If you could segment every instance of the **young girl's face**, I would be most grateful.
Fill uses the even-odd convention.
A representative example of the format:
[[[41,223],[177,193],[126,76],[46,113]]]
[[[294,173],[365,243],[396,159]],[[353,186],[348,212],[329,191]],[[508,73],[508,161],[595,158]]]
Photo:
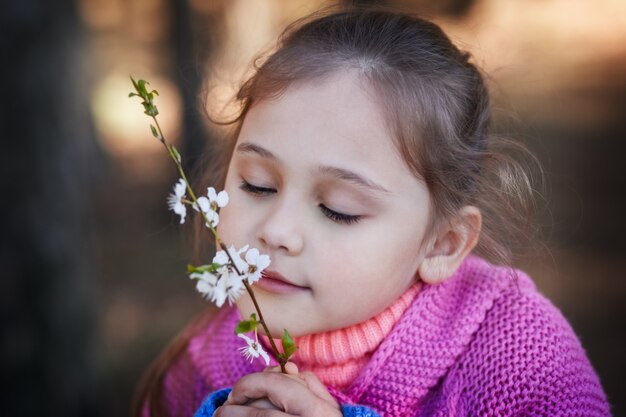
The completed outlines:
[[[226,186],[231,201],[220,213],[219,233],[226,244],[238,247],[248,244],[271,256],[269,276],[254,284],[254,291],[273,336],[279,336],[285,327],[294,336],[331,330],[362,322],[384,310],[416,281],[429,218],[429,193],[424,183],[413,176],[396,150],[375,99],[354,71],[341,71],[321,80],[292,85],[280,98],[255,104],[245,118],[228,171]],[[238,306],[244,318],[254,311],[248,294],[240,296]]]

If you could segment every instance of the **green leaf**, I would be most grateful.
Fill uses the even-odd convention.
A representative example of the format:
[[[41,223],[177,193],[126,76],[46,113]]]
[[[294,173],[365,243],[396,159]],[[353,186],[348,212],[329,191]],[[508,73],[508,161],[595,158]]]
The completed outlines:
[[[150,125],[150,126],[153,136],[158,139],[159,137],[158,131],[157,131],[156,127],[151,124]]]
[[[218,263],[212,263],[208,265],[195,266],[190,264],[187,265],[187,273],[189,274],[197,272],[201,273],[206,272],[212,272],[210,273],[217,271],[222,265]]]
[[[145,80],[142,79],[138,80],[136,84],[138,92],[145,98],[148,95],[146,87],[146,84],[150,84]]]
[[[288,360],[298,348],[295,343],[292,337],[291,337],[286,329],[284,329],[284,331],[283,335],[281,339],[281,343],[283,348],[284,356],[285,360]]]
[[[245,320],[239,321],[234,331],[237,334],[247,333],[252,331],[255,330],[258,325],[258,320],[257,322],[256,314],[252,313],[250,317],[250,320]]]

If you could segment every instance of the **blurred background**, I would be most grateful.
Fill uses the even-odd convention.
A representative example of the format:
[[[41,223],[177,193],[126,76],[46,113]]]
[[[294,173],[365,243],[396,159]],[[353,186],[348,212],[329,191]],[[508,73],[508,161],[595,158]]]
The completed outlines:
[[[333,2],[310,0],[58,0],[24,0],[0,4],[0,111],[2,195],[0,226],[2,405],[3,415],[127,416],[133,390],[142,371],[184,324],[206,306],[183,273],[190,257],[184,231],[164,203],[178,175],[160,144],[152,138],[137,99],[129,100],[129,74],[149,80],[161,94],[157,101],[165,134],[182,150],[185,164],[192,170],[203,170],[197,159],[222,132],[209,124],[204,111],[219,115],[232,114],[228,102],[259,51],[268,49],[286,23]],[[496,130],[526,143],[537,154],[546,172],[548,187],[540,206],[543,251],[518,263],[532,275],[543,292],[561,309],[579,336],[605,388],[615,416],[626,416],[626,362],[624,355],[626,304],[626,223],[623,216],[626,186],[626,0],[407,0],[358,3],[387,4],[423,13],[443,26],[457,44],[473,53],[474,59],[489,75],[495,103]]]

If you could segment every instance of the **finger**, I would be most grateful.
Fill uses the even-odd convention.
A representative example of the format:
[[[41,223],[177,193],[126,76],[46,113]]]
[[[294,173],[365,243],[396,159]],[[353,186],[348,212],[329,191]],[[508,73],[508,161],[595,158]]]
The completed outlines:
[[[289,414],[299,415],[310,409],[317,408],[321,400],[318,396],[313,393],[300,378],[278,373],[269,372],[265,373],[260,373],[250,374],[243,377],[235,384],[231,392],[231,399],[228,404],[244,405],[251,399],[257,399],[266,397],[277,407]]]
[[[307,386],[306,381],[299,377],[299,375],[294,375],[282,374],[279,368],[279,372],[275,372],[266,368],[261,374],[268,373],[283,375],[284,377],[289,378],[305,387]],[[249,405],[250,401],[257,398],[261,398],[262,397],[251,398],[247,398],[247,401],[243,401],[238,402],[233,399],[233,391],[231,391],[228,396],[226,400],[225,404],[231,405],[235,404],[244,405]],[[253,373],[249,375],[254,375]],[[247,376],[243,377],[246,378]]]
[[[217,408],[212,417],[287,417],[288,415],[279,410],[271,409],[258,409],[256,408],[238,405],[224,405]]]
[[[299,370],[296,364],[292,362],[287,362],[285,365],[285,369],[288,375],[298,375],[299,371]]]
[[[320,398],[328,402],[334,406],[338,406],[338,404],[321,381],[317,377],[314,373],[307,371],[299,374],[300,378],[304,380],[311,391]]]
[[[249,401],[248,403],[244,404],[245,406],[257,408],[262,409],[278,409],[277,407],[266,398],[260,398],[262,399],[257,399]]]

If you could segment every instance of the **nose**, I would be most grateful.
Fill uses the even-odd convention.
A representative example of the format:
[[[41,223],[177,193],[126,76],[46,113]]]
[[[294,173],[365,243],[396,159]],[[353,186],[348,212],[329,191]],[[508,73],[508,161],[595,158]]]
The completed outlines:
[[[291,201],[283,196],[276,200],[276,204],[272,204],[267,208],[267,212],[257,230],[259,240],[264,248],[268,250],[272,253],[282,252],[286,255],[293,256],[300,254],[304,247],[304,228],[302,212],[302,207],[298,207],[295,201]]]

